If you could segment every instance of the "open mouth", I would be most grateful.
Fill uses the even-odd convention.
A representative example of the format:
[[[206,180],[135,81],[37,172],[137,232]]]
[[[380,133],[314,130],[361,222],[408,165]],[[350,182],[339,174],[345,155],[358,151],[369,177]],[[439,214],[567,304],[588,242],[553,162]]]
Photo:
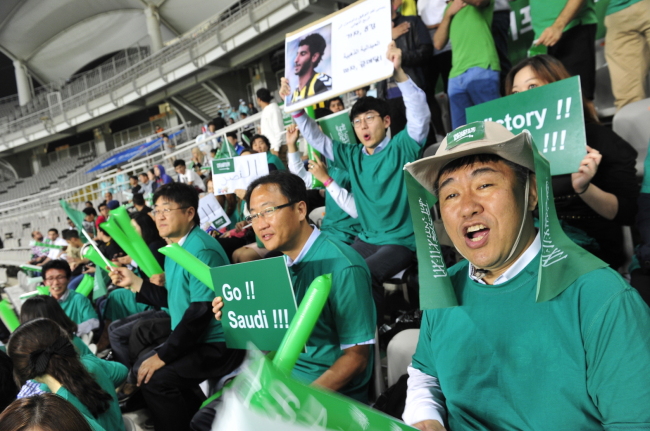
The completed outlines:
[[[482,224],[477,224],[467,228],[465,235],[467,239],[474,243],[478,243],[486,237],[490,230],[489,228]]]
[[[369,141],[371,139],[371,135],[367,133],[362,135],[364,141]]]

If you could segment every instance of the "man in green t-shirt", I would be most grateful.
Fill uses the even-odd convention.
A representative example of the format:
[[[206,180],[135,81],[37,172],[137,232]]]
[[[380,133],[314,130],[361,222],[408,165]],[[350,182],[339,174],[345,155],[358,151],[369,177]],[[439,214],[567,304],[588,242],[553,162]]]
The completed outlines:
[[[607,28],[605,47],[605,52],[617,109],[620,109],[627,104],[644,99],[650,94],[644,89],[650,66],[649,61],[643,61],[643,52],[650,52],[650,0],[610,0],[606,11],[605,24]]]
[[[465,109],[469,107],[500,98],[500,82],[499,78],[500,64],[491,29],[494,9],[494,0],[453,0],[448,4],[441,22],[434,36],[434,45],[436,49],[443,49],[450,39],[452,46],[452,64],[448,84],[448,92],[451,112],[452,128],[456,128],[466,123]]]
[[[251,182],[245,198],[251,213],[247,220],[251,223],[256,234],[268,250],[279,251],[284,254],[292,281],[297,303],[301,302],[312,281],[321,275],[332,273],[332,288],[325,306],[307,343],[306,352],[301,354],[292,374],[297,379],[341,393],[363,402],[367,402],[369,383],[372,371],[376,316],[371,297],[370,273],[362,257],[348,246],[309,224],[307,216],[306,191],[304,181],[297,176],[286,172],[277,171]],[[228,304],[218,297],[213,304],[217,319],[221,319],[221,307],[227,311]]]
[[[154,347],[148,355],[141,356],[135,364],[134,371],[137,375],[137,384],[141,387],[146,403],[152,414],[156,430],[171,431],[188,429],[192,417],[199,408],[201,403],[199,384],[208,379],[218,380],[231,372],[241,364],[245,351],[226,348],[222,326],[212,318],[211,305],[215,292],[170,258],[165,258],[164,274],[153,275],[151,279],[162,284],[157,285],[136,276],[125,267],[115,268],[110,274],[113,283],[136,292],[136,301],[154,306],[168,307],[171,320],[171,333],[164,343]],[[228,259],[219,243],[199,227],[198,206],[198,193],[193,186],[181,183],[169,183],[158,188],[154,194],[154,209],[152,213],[161,237],[178,244],[211,268],[229,264]]]
[[[446,232],[466,260],[449,269],[449,277],[458,305],[451,307],[446,304],[424,311],[418,346],[410,367],[404,421],[422,430],[512,430],[599,430],[648,429],[650,425],[650,373],[646,372],[650,357],[650,309],[620,275],[565,237],[554,212],[549,165],[533,146],[528,131],[515,136],[499,123],[474,122],[449,134],[435,155],[405,166],[423,188],[437,195]],[[595,168],[586,163],[573,180],[588,185],[588,170]],[[532,213],[539,203],[542,231],[537,233]]]
[[[372,276],[373,295],[377,308],[378,319],[383,320],[384,282],[413,263],[415,244],[412,221],[409,214],[405,183],[400,169],[404,164],[419,158],[429,130],[430,114],[425,93],[415,85],[402,68],[402,52],[391,42],[386,56],[394,65],[394,78],[402,94],[406,109],[407,127],[391,138],[387,136],[386,129],[392,124],[387,101],[371,97],[361,97],[352,107],[350,115],[356,134],[361,144],[342,143],[331,139],[321,131],[317,123],[302,111],[294,112],[292,115],[300,131],[309,143],[327,159],[335,162],[338,168],[347,172],[358,215],[361,231],[352,246],[366,261]],[[282,78],[280,95],[285,98],[292,94],[287,78]]]
[[[88,298],[68,288],[71,275],[70,265],[66,261],[57,259],[47,262],[43,267],[42,273],[44,285],[48,287],[51,296],[58,301],[66,315],[78,325],[77,334],[82,334],[89,333],[99,327],[100,323],[97,314]]]
[[[535,36],[534,45],[542,45],[547,47],[547,53],[560,60],[572,76],[580,76],[583,96],[589,100],[593,100],[596,82],[595,41],[597,26],[597,19],[593,0],[530,0],[530,15]]]

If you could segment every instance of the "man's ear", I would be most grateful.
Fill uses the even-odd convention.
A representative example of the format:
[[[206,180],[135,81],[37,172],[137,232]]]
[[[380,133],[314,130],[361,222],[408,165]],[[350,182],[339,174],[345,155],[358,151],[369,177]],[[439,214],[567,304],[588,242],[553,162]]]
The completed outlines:
[[[383,117],[384,128],[386,129],[390,126],[391,122],[391,119],[389,115],[385,115],[387,116]]]
[[[312,64],[317,64],[320,58],[321,58],[321,54],[319,53],[314,53],[313,55],[312,53],[311,60]]]
[[[536,208],[538,201],[537,182],[535,174],[531,172],[529,175],[529,182],[530,180],[529,190],[528,211],[532,211]]]
[[[302,201],[301,201],[296,204],[296,208],[299,214],[300,221],[307,219],[307,211],[308,211],[306,202]]]

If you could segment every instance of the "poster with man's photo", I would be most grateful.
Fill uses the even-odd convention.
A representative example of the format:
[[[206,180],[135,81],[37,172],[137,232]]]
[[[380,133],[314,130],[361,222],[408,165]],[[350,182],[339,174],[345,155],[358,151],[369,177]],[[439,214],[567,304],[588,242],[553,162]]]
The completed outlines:
[[[285,43],[285,76],[288,80],[292,91],[285,102],[285,112],[292,112],[392,76],[394,65],[385,57],[391,38],[391,11],[389,2],[370,0],[363,0],[355,3],[306,27],[287,35]]]

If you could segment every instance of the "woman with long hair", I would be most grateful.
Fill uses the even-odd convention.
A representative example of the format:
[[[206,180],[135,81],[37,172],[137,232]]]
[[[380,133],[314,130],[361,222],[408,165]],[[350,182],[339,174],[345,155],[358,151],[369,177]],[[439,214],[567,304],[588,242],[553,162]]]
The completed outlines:
[[[40,295],[27,299],[23,304],[20,311],[20,323],[23,324],[39,318],[48,318],[55,322],[68,333],[74,346],[81,355],[92,355],[92,353],[86,344],[82,339],[75,335],[77,331],[77,324],[68,317],[63,310],[57,300],[50,296],[43,295]]]
[[[576,173],[564,175],[554,176],[552,181],[558,218],[567,225],[580,230],[595,240],[596,244],[590,243],[581,244],[616,270],[624,263],[622,226],[633,224],[637,211],[638,187],[635,168],[637,153],[633,147],[610,129],[601,125],[591,102],[583,99],[587,152]],[[569,73],[558,60],[548,55],[538,55],[524,60],[511,69],[506,78],[506,95],[525,91],[570,77]]]
[[[42,384],[51,392],[69,401],[86,417],[94,420],[106,430],[124,431],[124,424],[115,392],[115,388],[125,380],[128,370],[123,364],[105,361],[89,355],[80,357],[73,345],[67,332],[51,319],[39,318],[19,326],[9,340],[7,351],[14,365],[14,374],[17,381],[22,385],[28,380],[34,380]]]
[[[0,430],[23,431],[103,431],[104,429],[91,419],[84,417],[75,406],[61,397],[50,393],[45,393],[34,396],[17,400],[7,407],[0,415]]]

